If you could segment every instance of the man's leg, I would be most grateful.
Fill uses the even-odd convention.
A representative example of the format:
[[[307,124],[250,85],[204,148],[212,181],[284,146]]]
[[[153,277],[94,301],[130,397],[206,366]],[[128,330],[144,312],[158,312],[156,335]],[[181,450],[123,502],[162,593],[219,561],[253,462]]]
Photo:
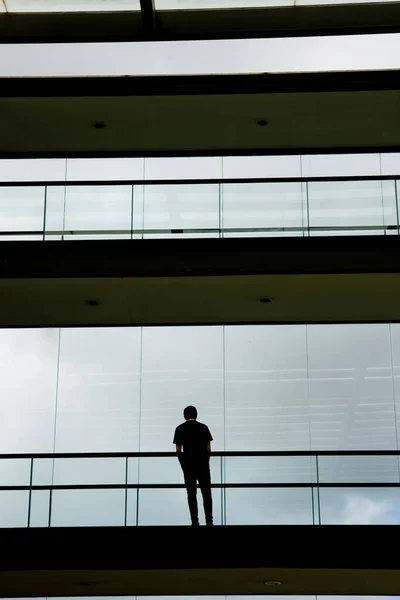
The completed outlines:
[[[188,502],[192,525],[199,525],[198,516],[197,494],[196,481],[196,477],[195,473],[193,469],[184,469],[184,477],[187,494]]]
[[[211,483],[210,470],[208,462],[207,464],[201,466],[198,471],[198,479],[203,499],[204,511],[205,515],[206,525],[213,525],[213,513],[212,502]]]

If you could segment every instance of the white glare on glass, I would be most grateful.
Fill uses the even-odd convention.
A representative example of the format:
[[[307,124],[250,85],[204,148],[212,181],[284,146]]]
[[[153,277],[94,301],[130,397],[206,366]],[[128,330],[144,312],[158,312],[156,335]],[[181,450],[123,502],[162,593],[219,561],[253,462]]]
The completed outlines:
[[[388,153],[384,154],[381,154],[381,163],[382,175],[393,175],[397,177],[400,175],[400,153]]]
[[[127,180],[140,180],[144,178],[144,158],[99,158],[97,159],[67,159],[67,181],[104,181]]]
[[[95,239],[130,238],[130,234],[132,214],[132,186],[127,185],[117,186],[67,186],[65,192],[65,230],[67,239]]]
[[[31,182],[65,181],[66,159],[2,159],[0,162],[0,181],[9,182],[20,182],[18,181]]]
[[[310,441],[306,341],[306,326],[263,327],[255,326],[230,326],[225,328],[225,417],[226,451],[249,450],[272,451],[279,450],[310,450]]]
[[[56,437],[56,452],[97,452],[138,451],[138,427],[140,380],[139,372],[140,364],[140,328],[120,328],[66,329],[61,332]]]
[[[222,161],[221,157],[166,157],[162,158],[145,158],[145,180],[191,179],[219,179],[222,175]]]
[[[53,451],[54,431],[58,350],[58,329],[42,329],[0,329],[0,379],[2,388],[1,401],[0,440],[0,453],[36,453]]]
[[[223,158],[223,176],[225,179],[236,178],[276,178],[301,177],[301,158],[298,154],[291,156],[235,156]]]
[[[183,10],[216,9],[249,8],[288,5],[294,5],[294,0],[155,0],[156,9],[161,10]]]
[[[140,10],[140,0],[6,0],[6,5],[9,13],[14,12],[37,13],[41,12],[54,13],[61,12],[65,13],[70,12],[104,12],[127,11],[135,11]]]
[[[252,235],[264,237],[283,236],[288,235],[293,236],[304,235],[304,229],[307,224],[306,197],[301,183],[258,183],[222,184],[222,225],[224,232],[224,237],[232,237]]]
[[[305,525],[313,523],[312,498],[310,488],[276,488],[230,489],[226,489],[226,525]]]
[[[142,394],[140,451],[176,451],[172,442],[176,426],[184,421],[183,410],[189,404],[196,406],[198,411],[198,420],[208,425],[213,437],[212,448],[221,450],[224,446],[223,409],[223,331],[221,327],[156,327],[143,329],[142,380]],[[179,471],[179,465],[172,465],[170,469]]]
[[[215,184],[193,185],[150,185],[144,187],[144,228],[146,237],[175,237],[178,233],[182,236],[210,237],[219,237],[219,186]],[[152,231],[146,234],[146,230],[161,230],[160,233]],[[185,231],[199,229],[199,232]]]
[[[313,182],[309,182],[308,187],[309,213],[309,225],[311,229],[310,235],[362,235],[385,234],[389,227],[394,229],[397,225],[397,211],[394,181],[377,181]]]
[[[312,444],[313,449],[367,450],[382,449],[391,450],[397,448],[397,441],[389,333],[388,324],[338,324],[334,326],[328,325],[308,326],[307,330],[310,408],[310,421]]]
[[[44,208],[45,188],[41,186],[35,187],[0,187],[0,231],[13,231],[17,232],[32,231],[39,233],[43,231]]]
[[[89,526],[123,526],[125,521],[125,490],[121,489],[105,489],[101,490],[91,489],[77,489],[73,490],[53,490],[52,503],[51,526],[56,527]]]
[[[316,177],[353,176],[377,176],[381,175],[379,154],[369,153],[365,154],[340,154],[310,155],[303,155],[301,158],[301,173],[302,177]]]

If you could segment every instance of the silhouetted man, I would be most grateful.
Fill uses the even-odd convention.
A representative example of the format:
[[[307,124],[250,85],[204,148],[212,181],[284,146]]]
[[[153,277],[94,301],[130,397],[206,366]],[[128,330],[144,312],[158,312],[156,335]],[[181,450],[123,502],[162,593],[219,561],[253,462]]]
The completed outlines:
[[[213,525],[212,508],[211,481],[209,463],[210,457],[212,436],[207,426],[197,421],[197,409],[193,406],[189,406],[184,409],[184,413],[185,422],[180,425],[176,428],[173,442],[176,446],[179,461],[183,471],[191,519],[193,526],[198,526],[197,483],[198,482],[202,493],[206,525]]]

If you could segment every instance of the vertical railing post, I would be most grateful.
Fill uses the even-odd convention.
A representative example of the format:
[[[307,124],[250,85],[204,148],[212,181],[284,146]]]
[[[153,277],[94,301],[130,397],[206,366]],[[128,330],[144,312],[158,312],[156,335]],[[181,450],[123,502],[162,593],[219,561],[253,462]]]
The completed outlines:
[[[32,457],[31,456],[30,471],[29,493],[28,504],[28,516],[27,525],[28,529],[30,527],[31,513],[32,494],[33,474],[33,464],[34,458]]]
[[[125,507],[124,524],[125,528],[127,525],[127,521],[128,501],[128,456],[126,456],[125,463]]]
[[[53,491],[50,487],[49,494],[49,511],[48,526],[50,529],[51,525],[52,507],[52,493]]]
[[[318,521],[318,525],[321,525],[321,520],[320,499],[320,487],[319,468],[319,464],[318,455],[316,455],[316,469],[317,485],[316,489],[317,495],[317,509]]]

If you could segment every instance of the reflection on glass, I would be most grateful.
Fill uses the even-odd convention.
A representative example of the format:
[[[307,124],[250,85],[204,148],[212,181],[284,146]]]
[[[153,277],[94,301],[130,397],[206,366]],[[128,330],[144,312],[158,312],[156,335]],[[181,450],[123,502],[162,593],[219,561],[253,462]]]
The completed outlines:
[[[310,423],[312,447],[320,450],[395,449],[398,443],[395,420],[390,341],[388,325],[384,324],[355,325],[351,324],[308,326],[307,331],[309,382]]]
[[[223,202],[222,207],[222,224],[224,231],[224,237],[258,236],[265,237],[271,237],[275,236],[282,237],[286,235],[295,236],[304,235],[304,229],[307,234],[307,213],[305,187],[302,183],[251,183],[249,184],[223,184],[222,189]],[[239,229],[239,231],[229,231],[232,229]]]
[[[145,158],[81,158],[79,159],[67,159],[66,179],[68,182],[73,181],[100,181],[133,180],[140,180],[144,179],[144,168]]]
[[[0,493],[0,528],[27,527],[28,511],[29,491],[14,491],[2,490]]]
[[[316,467],[316,461],[315,457],[309,456],[247,456],[229,457],[224,457],[225,467],[225,483],[314,483],[317,481]]]
[[[44,208],[45,188],[41,186],[31,187],[0,187],[0,231],[5,232],[37,232],[39,235],[43,230]],[[25,239],[23,235],[20,239]],[[1,236],[0,241],[4,238]]]
[[[145,238],[167,238],[176,237],[179,233],[179,237],[219,237],[219,185],[191,185],[149,185],[144,187],[144,230],[167,230],[163,233],[145,233]],[[205,230],[194,234],[187,230],[196,229]]]
[[[257,488],[249,489],[227,488],[226,493],[226,525],[266,525],[313,524],[313,511],[312,492],[310,488],[292,488],[288,489],[282,488],[277,489],[271,488]]]
[[[308,187],[309,213],[309,223],[311,230],[311,235],[383,235],[388,227],[393,228],[398,227],[395,190],[393,181],[347,181],[345,182],[309,182]],[[318,229],[313,231],[313,227]]]
[[[140,451],[174,451],[173,438],[176,426],[183,422],[183,409],[190,404],[196,406],[198,411],[198,420],[208,425],[214,440],[212,444],[212,450],[222,450],[224,446],[224,402],[223,367],[223,331],[221,327],[151,327],[143,329],[142,372],[140,438]]]
[[[121,489],[83,490],[76,489],[74,490],[53,490],[52,495],[51,520],[51,526],[56,527],[99,526],[123,526],[125,523],[125,490]]]
[[[28,13],[43,12],[55,13],[60,12],[100,12],[105,11],[109,12],[114,11],[135,11],[140,10],[140,0],[6,0],[8,12],[26,12]]]
[[[60,341],[60,356],[55,447],[57,452],[95,452],[138,451],[139,428],[140,368],[141,336],[140,328],[88,328],[66,329],[62,331]]]
[[[49,523],[50,499],[50,492],[46,490],[33,490],[31,496],[31,505],[29,525],[31,527],[48,527]]]
[[[163,10],[170,10],[213,9],[246,8],[290,5],[294,5],[294,0],[155,0],[156,9]]]
[[[145,526],[178,525],[190,525],[190,518],[185,487],[176,489],[143,489],[139,490],[139,507],[138,514],[139,518],[138,525]],[[221,493],[219,489],[212,489],[214,525],[221,525]],[[204,515],[201,492],[198,488],[197,496],[200,524],[204,524]]]
[[[66,186],[64,227],[65,231],[64,239],[127,239],[131,238],[132,204],[132,186],[128,185],[114,186]]]
[[[225,330],[225,414],[226,450],[305,450],[310,449],[310,430],[308,381],[307,376],[306,328],[302,326],[267,327],[251,326],[227,326]]]
[[[301,155],[301,167],[302,177],[311,177],[362,176],[381,175],[381,170],[380,157],[384,156],[377,153],[367,153],[363,154],[333,154],[311,155]]]
[[[239,156],[223,157],[223,177],[226,179],[239,178],[279,178],[302,177],[302,157],[298,155],[290,156]]]
[[[321,524],[347,525],[371,525],[400,524],[400,488],[395,488],[320,488],[320,502]]]
[[[369,456],[322,456],[318,457],[319,475],[319,482],[334,483],[396,483],[400,482],[399,466],[399,456]]]
[[[1,403],[2,418],[0,420],[0,453],[10,453],[52,452],[54,439],[55,395],[57,377],[58,345],[59,330],[50,328],[44,329],[0,329],[0,359]]]
[[[26,486],[30,484],[31,459],[14,459],[0,458],[0,485],[9,486]]]
[[[198,179],[219,179],[222,175],[222,157],[170,157],[156,158],[150,157],[145,159],[145,180]]]
[[[54,470],[53,485],[108,484],[121,484],[125,483],[126,473],[126,463],[125,458],[63,458],[54,460]]]

